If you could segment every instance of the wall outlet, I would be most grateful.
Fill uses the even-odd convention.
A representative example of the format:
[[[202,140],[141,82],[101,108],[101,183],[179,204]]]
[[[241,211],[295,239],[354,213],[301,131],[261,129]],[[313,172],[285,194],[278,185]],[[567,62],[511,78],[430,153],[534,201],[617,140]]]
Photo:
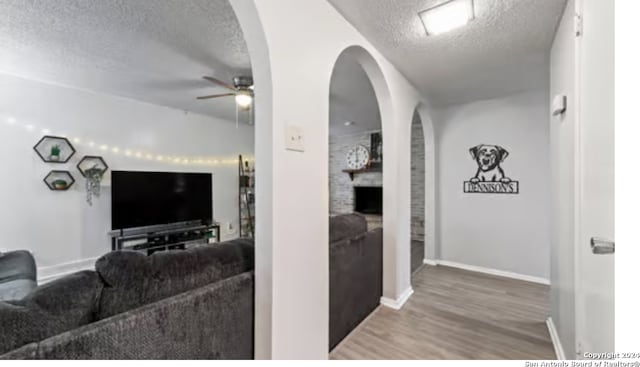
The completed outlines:
[[[285,148],[290,151],[305,152],[305,145],[304,132],[302,127],[298,126],[290,125],[286,125],[285,144]]]

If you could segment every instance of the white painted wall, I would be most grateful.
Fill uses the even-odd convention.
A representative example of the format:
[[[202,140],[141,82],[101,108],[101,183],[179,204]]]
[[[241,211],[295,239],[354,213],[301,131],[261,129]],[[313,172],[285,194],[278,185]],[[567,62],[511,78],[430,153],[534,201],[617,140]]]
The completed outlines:
[[[332,70],[339,55],[350,46],[358,45],[362,48],[349,49],[362,61],[379,100],[385,148],[384,193],[384,295],[395,300],[410,289],[410,171],[409,163],[411,121],[415,108],[423,99],[406,79],[325,0],[280,0],[268,1],[232,0],[250,51],[256,84],[256,133],[257,181],[266,186],[257,192],[256,277],[256,357],[261,358],[300,358],[323,359],[328,357],[328,216],[329,206],[328,163],[329,87]],[[285,127],[290,124],[302,127],[306,138],[306,150],[302,153],[284,150]]]
[[[196,160],[235,160],[240,153],[253,158],[253,127],[244,124],[236,129],[236,123],[127,99],[23,79],[0,73],[0,168],[5,186],[0,192],[0,246],[3,250],[26,249],[33,251],[42,277],[61,271],[71,271],[76,267],[72,263],[80,261],[79,266],[92,265],[92,261],[84,262],[80,260],[96,258],[110,250],[110,243],[106,232],[110,230],[110,174],[103,179],[102,195],[91,208],[85,201],[84,181],[75,166],[84,155],[102,155],[112,170],[180,171],[213,173],[215,219],[224,223],[232,222],[237,229],[237,165],[236,161],[205,164],[190,164],[167,162],[167,157]],[[32,148],[45,133],[81,139],[79,143],[73,143],[78,153],[66,164],[48,164],[41,161]],[[51,192],[42,181],[43,177],[52,169],[70,170],[77,182],[68,192]],[[229,233],[222,228],[222,238],[227,239],[237,236],[237,232]],[[125,150],[131,150],[131,156],[125,156]],[[157,160],[158,155],[163,155],[163,162]],[[107,151],[100,148],[104,145],[108,146]],[[118,154],[111,150],[118,147]]]
[[[526,92],[497,99],[476,102],[448,108],[439,112],[435,125],[438,148],[438,182],[439,254],[441,260],[549,279],[549,154],[548,93],[546,89]],[[481,143],[500,145],[510,152],[502,166],[507,176],[520,182],[520,195],[463,194],[463,182],[474,176],[477,166],[468,149]]]
[[[551,265],[550,271],[551,289],[551,315],[565,355],[570,357],[575,356],[575,318],[575,238],[574,234],[576,221],[575,214],[576,158],[575,153],[577,128],[576,124],[575,71],[576,59],[575,55],[576,49],[573,18],[575,6],[575,0],[569,0],[555,36],[550,57],[550,104],[555,95],[566,95],[568,108],[564,115],[549,118],[551,178]]]

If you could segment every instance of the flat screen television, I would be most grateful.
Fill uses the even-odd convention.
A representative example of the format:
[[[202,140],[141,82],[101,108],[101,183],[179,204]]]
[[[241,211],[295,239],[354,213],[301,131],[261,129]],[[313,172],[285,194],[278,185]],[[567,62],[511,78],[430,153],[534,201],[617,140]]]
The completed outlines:
[[[159,225],[198,220],[207,223],[212,222],[213,213],[212,184],[212,175],[208,173],[142,172],[138,171],[111,171],[111,193],[112,209],[111,213],[112,229],[124,229],[154,225]]]

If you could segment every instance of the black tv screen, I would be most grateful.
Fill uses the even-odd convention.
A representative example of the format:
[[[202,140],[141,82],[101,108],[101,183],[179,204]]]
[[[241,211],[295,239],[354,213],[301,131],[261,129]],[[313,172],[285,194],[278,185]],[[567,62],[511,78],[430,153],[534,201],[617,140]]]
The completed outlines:
[[[213,204],[212,195],[212,175],[207,173],[179,173],[157,172],[121,171],[111,171],[112,207],[112,229],[122,229],[199,220],[208,223],[212,221]]]

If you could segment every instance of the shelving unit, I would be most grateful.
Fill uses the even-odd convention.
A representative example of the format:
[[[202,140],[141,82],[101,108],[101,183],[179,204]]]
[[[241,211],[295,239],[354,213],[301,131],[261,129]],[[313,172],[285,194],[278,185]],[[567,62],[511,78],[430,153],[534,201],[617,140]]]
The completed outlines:
[[[133,229],[117,230],[111,231],[109,234],[112,240],[112,251],[122,250],[124,249],[138,251],[150,255],[154,252],[175,249],[184,249],[196,246],[205,245],[214,242],[220,242],[220,227],[219,223],[203,224],[198,221],[192,222],[178,223],[171,225],[161,225],[151,226]]]
[[[53,191],[67,191],[75,182],[74,178],[70,172],[61,170],[53,170],[46,175],[43,180],[49,189]]]
[[[243,159],[242,155],[239,155],[239,193],[238,197],[239,213],[239,231],[240,237],[254,238],[255,228],[255,180],[254,169],[250,167],[249,162]]]
[[[48,135],[41,138],[33,148],[42,161],[48,163],[67,163],[72,156],[77,152],[68,139],[64,137],[54,136],[48,136]]]

